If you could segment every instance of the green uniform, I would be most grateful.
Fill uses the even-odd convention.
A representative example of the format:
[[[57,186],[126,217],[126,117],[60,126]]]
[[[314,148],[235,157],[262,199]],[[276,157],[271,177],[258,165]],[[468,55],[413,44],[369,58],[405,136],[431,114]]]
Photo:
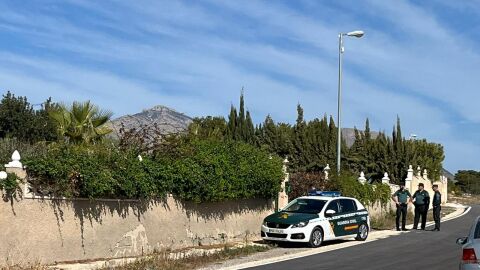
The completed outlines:
[[[424,230],[426,225],[426,216],[430,201],[430,197],[428,192],[424,190],[420,191],[421,190],[417,190],[413,195],[414,203],[415,207],[414,224],[413,228],[416,230],[421,216],[421,229]]]
[[[410,192],[408,190],[404,189],[405,190],[399,190],[394,193],[394,197],[397,197],[399,203],[404,204],[408,202],[408,200],[411,196]]]
[[[430,199],[429,194],[426,190],[422,190],[422,191],[417,190],[414,194],[413,197],[415,205],[424,205],[428,203]]]
[[[396,227],[398,231],[401,230],[406,230],[405,225],[406,224],[407,208],[409,198],[411,198],[411,195],[409,191],[405,189],[401,189],[403,190],[399,190],[394,193],[393,197],[397,197],[398,203],[396,213]],[[400,230],[400,218],[402,219],[401,228]]]

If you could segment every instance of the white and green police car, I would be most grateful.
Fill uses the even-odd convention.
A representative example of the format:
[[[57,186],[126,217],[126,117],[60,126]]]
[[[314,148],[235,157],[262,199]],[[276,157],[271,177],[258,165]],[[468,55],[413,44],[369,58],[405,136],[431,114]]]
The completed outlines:
[[[367,209],[356,199],[348,197],[342,197],[339,192],[322,192],[318,191],[308,196],[300,197],[289,203],[286,207],[275,213],[266,217],[261,227],[261,235],[264,240],[271,241],[303,242],[308,244],[312,247],[320,247],[323,241],[350,238],[354,238],[360,241],[366,241],[370,230],[370,220]]]

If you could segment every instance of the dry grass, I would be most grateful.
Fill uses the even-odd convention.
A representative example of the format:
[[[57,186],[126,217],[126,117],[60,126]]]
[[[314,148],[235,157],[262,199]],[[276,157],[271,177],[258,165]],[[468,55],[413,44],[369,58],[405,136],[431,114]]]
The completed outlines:
[[[120,266],[103,268],[103,270],[157,270],[190,270],[205,266],[209,264],[234,258],[249,255],[254,253],[267,251],[271,248],[267,246],[258,246],[248,246],[236,248],[225,247],[222,251],[216,253],[190,256],[182,258],[173,259],[170,257],[168,252],[160,252],[144,258],[139,259],[132,263],[130,263]]]
[[[448,201],[454,203],[459,203],[465,205],[471,205],[480,204],[480,195],[450,195],[449,193]]]
[[[104,270],[182,270],[192,270],[217,262],[235,258],[269,250],[271,246],[264,246],[255,245],[251,246],[247,246],[234,248],[234,247],[225,246],[220,252],[208,253],[207,250],[201,255],[192,255],[173,259],[169,251],[155,253],[146,257],[140,258],[134,262],[119,266],[101,268]],[[41,264],[36,263],[34,264],[13,264],[6,267],[0,267],[0,270],[45,270],[50,269],[46,266]]]
[[[396,225],[395,222],[396,218],[396,214],[393,210],[384,216],[380,218],[372,218],[371,223],[372,229],[377,230],[388,230],[395,229]],[[443,217],[455,211],[456,209],[457,208],[442,206],[441,214],[442,216]],[[414,214],[410,211],[408,211],[407,216],[407,224],[412,224],[414,220]],[[433,216],[432,209],[429,209],[427,216],[427,222],[432,221],[433,221]]]
[[[4,267],[0,267],[0,270],[47,270],[48,268],[48,267],[39,263],[34,263],[30,264],[17,264],[11,265]]]

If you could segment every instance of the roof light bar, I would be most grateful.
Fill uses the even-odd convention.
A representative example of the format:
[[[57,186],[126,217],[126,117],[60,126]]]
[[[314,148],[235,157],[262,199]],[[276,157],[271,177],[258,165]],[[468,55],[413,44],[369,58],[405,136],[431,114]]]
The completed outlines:
[[[342,194],[338,191],[313,191],[308,193],[308,196],[317,196],[334,197],[340,197],[341,195]]]

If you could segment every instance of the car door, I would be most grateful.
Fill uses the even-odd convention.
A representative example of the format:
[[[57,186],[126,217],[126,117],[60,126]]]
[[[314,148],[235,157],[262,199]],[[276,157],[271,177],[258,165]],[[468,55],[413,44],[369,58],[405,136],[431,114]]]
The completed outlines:
[[[338,237],[344,235],[341,227],[337,225],[341,218],[341,214],[339,208],[339,200],[337,199],[329,202],[329,203],[325,209],[325,214],[328,210],[332,210],[336,213],[331,216],[326,216],[327,220],[329,221],[330,227],[330,232],[333,238]]]
[[[342,236],[355,234],[357,233],[360,220],[357,216],[357,206],[355,201],[351,199],[338,199],[339,211],[339,218],[337,222],[338,229],[339,235],[343,235]]]

